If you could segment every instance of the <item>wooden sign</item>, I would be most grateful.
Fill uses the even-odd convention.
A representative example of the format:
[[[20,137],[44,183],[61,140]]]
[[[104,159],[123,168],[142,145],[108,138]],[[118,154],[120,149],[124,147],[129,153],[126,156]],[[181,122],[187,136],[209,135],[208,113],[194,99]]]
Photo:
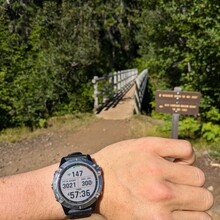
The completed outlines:
[[[199,92],[192,92],[174,91],[158,90],[160,91],[156,91],[156,111],[158,112],[175,114],[192,115],[198,115],[199,111],[199,104],[201,97],[201,93]]]

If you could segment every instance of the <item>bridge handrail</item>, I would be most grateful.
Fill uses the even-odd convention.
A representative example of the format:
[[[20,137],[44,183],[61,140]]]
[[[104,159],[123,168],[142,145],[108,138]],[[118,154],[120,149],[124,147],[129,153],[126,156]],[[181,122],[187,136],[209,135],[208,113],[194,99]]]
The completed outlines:
[[[92,81],[94,88],[94,111],[95,111],[100,107],[105,104],[108,100],[116,94],[121,92],[123,90],[128,87],[130,87],[133,85],[138,74],[138,70],[136,69],[127,69],[129,70],[124,70],[115,72],[111,74],[100,77],[94,76],[93,80]]]
[[[140,113],[144,96],[146,89],[148,77],[148,69],[146,69],[142,71],[138,76],[135,81],[136,88],[135,91],[135,111],[136,113]]]

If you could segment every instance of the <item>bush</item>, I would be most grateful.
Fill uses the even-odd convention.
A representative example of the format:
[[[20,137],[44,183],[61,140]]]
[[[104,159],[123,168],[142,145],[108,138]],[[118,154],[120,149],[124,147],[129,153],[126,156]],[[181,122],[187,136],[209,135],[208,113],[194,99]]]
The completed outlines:
[[[211,142],[218,142],[220,139],[220,126],[216,124],[214,124],[211,122],[206,122],[208,123],[203,123],[201,133],[203,138],[208,141]]]
[[[219,142],[216,142],[210,145],[212,146],[208,147],[211,149],[210,156],[214,159],[218,161],[220,161],[220,146]]]
[[[200,125],[199,121],[191,117],[188,117],[184,119],[179,122],[179,134],[181,138],[194,138],[198,137],[198,134],[200,130],[201,125]]]

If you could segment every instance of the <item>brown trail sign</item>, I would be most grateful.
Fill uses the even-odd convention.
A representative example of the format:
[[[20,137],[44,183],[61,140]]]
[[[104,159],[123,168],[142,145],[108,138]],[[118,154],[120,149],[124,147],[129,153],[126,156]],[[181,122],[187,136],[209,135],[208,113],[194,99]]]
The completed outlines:
[[[167,113],[171,113],[173,117],[172,118],[172,137],[174,138],[178,138],[178,126],[179,116],[180,114],[185,115],[194,115],[194,116],[198,115],[199,111],[199,105],[201,97],[201,93],[199,92],[183,92],[180,87],[175,87],[173,91],[160,90],[156,91],[156,111],[158,112]]]
[[[156,94],[156,111],[158,112],[171,113],[176,113],[186,115],[198,115],[199,111],[199,104],[201,96],[201,93],[197,92],[191,92],[173,91],[157,91]]]

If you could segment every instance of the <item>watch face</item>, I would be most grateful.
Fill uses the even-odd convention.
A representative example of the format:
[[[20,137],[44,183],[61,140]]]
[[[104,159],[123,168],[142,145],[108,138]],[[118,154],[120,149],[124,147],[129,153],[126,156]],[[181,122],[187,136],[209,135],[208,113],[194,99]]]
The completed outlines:
[[[92,167],[92,166],[82,162],[75,162],[70,164],[63,170],[63,171],[60,176],[59,181],[59,188],[62,195],[67,201],[73,203],[78,204],[82,204],[93,198],[97,190],[98,177],[96,172],[95,171]]]

